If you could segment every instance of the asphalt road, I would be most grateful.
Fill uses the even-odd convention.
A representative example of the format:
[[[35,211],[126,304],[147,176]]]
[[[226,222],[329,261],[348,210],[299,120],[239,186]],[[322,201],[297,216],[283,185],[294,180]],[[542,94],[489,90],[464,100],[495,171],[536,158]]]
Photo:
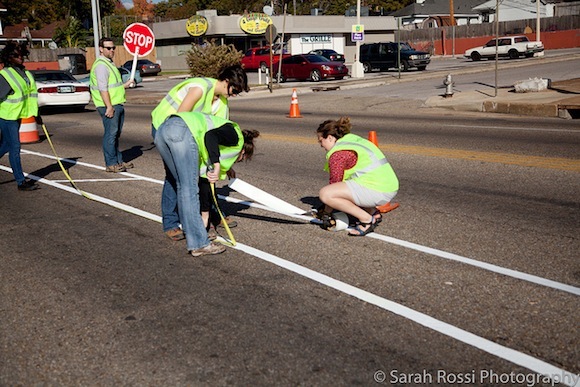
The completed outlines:
[[[305,210],[317,202],[318,191],[326,182],[323,151],[316,142],[315,130],[320,122],[343,114],[352,117],[355,133],[365,136],[369,130],[377,130],[379,142],[400,178],[399,208],[387,215],[372,237],[360,238],[324,231],[300,217],[287,216],[260,207],[222,186],[222,208],[240,223],[232,230],[239,245],[218,256],[194,259],[186,254],[185,244],[166,240],[159,223],[162,168],[160,157],[150,142],[149,105],[129,105],[121,145],[126,157],[137,165],[129,174],[105,174],[100,147],[102,129],[96,112],[43,115],[53,142],[75,182],[94,200],[76,194],[53,159],[48,141],[23,146],[24,171],[43,178],[41,191],[17,192],[5,156],[0,163],[0,181],[2,236],[0,240],[0,385],[370,385],[381,384],[550,385],[554,380],[577,385],[580,366],[578,335],[580,280],[579,250],[580,128],[576,121],[441,111],[423,108],[420,99],[376,95],[378,91],[365,96],[339,92],[310,93],[299,96],[303,119],[288,119],[288,96],[240,97],[231,101],[232,117],[243,126],[262,132],[254,160],[235,167],[239,178]]]

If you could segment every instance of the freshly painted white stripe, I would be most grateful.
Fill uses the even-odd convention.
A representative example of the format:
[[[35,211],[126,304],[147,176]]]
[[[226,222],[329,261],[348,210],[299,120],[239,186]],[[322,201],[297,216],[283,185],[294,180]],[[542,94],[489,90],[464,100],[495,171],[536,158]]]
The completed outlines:
[[[580,288],[554,281],[533,275],[479,261],[440,250],[424,246],[410,242],[379,234],[375,233],[371,233],[366,236],[425,253],[437,256],[442,258],[459,262],[481,268],[493,272],[544,286],[571,293],[575,295],[580,295]]]
[[[580,295],[580,288],[544,278],[510,269],[476,260],[440,250],[405,241],[395,238],[375,233],[371,233],[366,236],[403,247],[455,261],[514,278],[530,282],[544,286],[571,293],[575,295]],[[263,209],[279,213],[291,217],[308,221],[312,223],[321,223],[316,219],[310,217],[299,215],[285,213],[251,202],[243,201],[234,198],[218,195],[219,198],[226,201]]]
[[[144,180],[138,177],[134,177],[136,178],[122,178],[100,179],[74,179],[75,184],[76,183],[83,182],[112,182],[127,181],[131,181]],[[69,179],[64,179],[60,180],[56,179],[57,180],[49,180],[56,183],[69,183]]]
[[[580,295],[580,288],[510,269],[487,263],[439,250],[375,233],[367,234],[367,236],[400,246],[440,257],[441,258],[452,260],[477,267],[486,270],[544,286],[571,293],[571,294]],[[282,214],[292,218],[300,219],[314,223],[321,223],[313,218],[308,216],[285,213],[253,202],[244,201],[227,196],[218,195],[218,198],[227,201]],[[123,174],[159,184],[163,184],[163,181],[132,174],[124,172]],[[81,163],[74,160],[62,159],[61,160],[103,170],[106,168],[91,164]],[[26,153],[49,158],[56,159],[54,156],[23,150]]]
[[[415,322],[425,327],[433,330],[498,357],[569,386],[577,386],[580,382],[580,376],[554,366],[539,359],[501,345],[407,307],[307,268],[246,245],[239,243],[233,248],[283,268],[371,304]],[[161,217],[94,194],[90,194],[92,199],[133,214],[161,223]],[[29,174],[26,176],[40,182],[80,196],[78,191],[71,187]],[[11,172],[11,169],[0,165],[0,169]]]
[[[397,303],[330,277],[286,260],[243,244],[238,243],[234,248],[310,279],[388,311],[408,319],[421,325],[479,349],[500,358],[523,367],[566,385],[571,386],[579,385],[580,376],[554,366],[546,362],[523,353],[501,345],[452,325]]]
[[[63,158],[59,158],[63,162],[89,167],[94,169],[98,169],[103,171],[107,168],[100,166],[96,165],[82,162],[77,160]],[[163,184],[163,182],[157,179],[153,179],[148,177],[134,174],[127,172],[122,172],[115,175],[122,175],[135,178],[139,178],[140,180],[147,181],[159,184]],[[21,152],[22,153],[39,156],[39,157],[43,157],[55,160],[58,158],[55,156],[22,149]]]
[[[126,205],[98,195],[84,191],[84,192],[90,196],[90,199],[113,207],[138,216],[160,223],[162,222],[161,216],[155,215],[146,211],[144,211],[134,207]],[[81,193],[72,187],[58,183],[30,174],[25,174],[26,176],[44,184],[81,196]],[[0,169],[8,172],[12,172],[11,168],[0,165]]]

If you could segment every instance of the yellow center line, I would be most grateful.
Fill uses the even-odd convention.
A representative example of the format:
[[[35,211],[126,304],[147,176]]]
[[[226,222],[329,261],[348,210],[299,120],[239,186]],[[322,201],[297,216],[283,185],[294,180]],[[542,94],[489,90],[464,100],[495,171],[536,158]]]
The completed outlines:
[[[580,172],[580,160],[576,159],[533,156],[491,152],[475,151],[428,147],[393,144],[385,144],[378,147],[387,153],[398,153],[423,156],[465,160],[472,161],[498,163],[512,165],[550,169],[575,172]],[[262,134],[261,137],[267,140],[307,144],[318,145],[315,135],[311,138],[307,137],[270,134]]]

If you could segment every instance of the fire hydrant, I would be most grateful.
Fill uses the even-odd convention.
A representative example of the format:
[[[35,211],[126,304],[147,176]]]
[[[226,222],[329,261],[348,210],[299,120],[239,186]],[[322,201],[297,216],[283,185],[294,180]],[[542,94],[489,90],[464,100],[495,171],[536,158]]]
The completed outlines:
[[[444,80],[443,83],[446,87],[444,95],[445,98],[449,98],[453,96],[453,87],[454,83],[452,80],[451,74],[448,74]]]

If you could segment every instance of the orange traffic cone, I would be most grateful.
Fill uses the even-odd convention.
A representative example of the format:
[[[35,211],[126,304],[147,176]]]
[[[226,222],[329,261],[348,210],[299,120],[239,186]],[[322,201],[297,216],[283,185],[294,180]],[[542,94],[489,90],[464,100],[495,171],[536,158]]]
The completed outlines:
[[[35,118],[36,117],[31,117],[27,118],[22,118],[19,133],[19,138],[21,143],[31,143],[40,142],[40,139]]]
[[[290,109],[290,114],[286,117],[291,118],[302,118],[298,104],[297,92],[295,88],[294,87],[292,94]]]
[[[368,138],[368,140],[378,147],[378,144],[377,135],[376,131],[369,131]]]

